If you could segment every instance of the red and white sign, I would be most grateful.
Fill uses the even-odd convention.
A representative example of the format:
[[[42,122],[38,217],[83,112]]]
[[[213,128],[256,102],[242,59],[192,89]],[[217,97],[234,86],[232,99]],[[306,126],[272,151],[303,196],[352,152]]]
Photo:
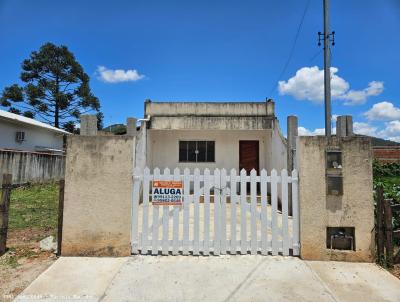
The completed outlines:
[[[152,205],[182,205],[182,201],[183,185],[182,181],[164,181],[154,180],[152,190]]]

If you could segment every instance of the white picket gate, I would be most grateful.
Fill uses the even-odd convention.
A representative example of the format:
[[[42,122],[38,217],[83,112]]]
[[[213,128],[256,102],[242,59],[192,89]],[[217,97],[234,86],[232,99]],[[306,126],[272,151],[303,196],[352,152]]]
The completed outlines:
[[[272,170],[269,176],[264,169],[258,176],[256,171],[252,170],[250,175],[246,175],[246,171],[242,170],[239,176],[233,168],[228,176],[225,169],[216,169],[212,175],[207,168],[202,175],[199,169],[195,169],[193,174],[186,168],[181,175],[179,167],[175,169],[172,174],[168,168],[161,174],[160,169],[155,168],[152,175],[150,169],[146,168],[142,171],[135,170],[134,177],[131,244],[133,254],[160,254],[207,255],[260,253],[264,255],[299,255],[299,223],[298,180],[297,171],[293,170],[290,177],[285,169],[278,175],[276,170]],[[183,206],[152,205],[151,187],[154,180],[167,181],[183,181]],[[289,189],[291,185],[291,202],[289,202]],[[247,191],[250,183],[250,192]],[[291,203],[292,209],[288,211]]]

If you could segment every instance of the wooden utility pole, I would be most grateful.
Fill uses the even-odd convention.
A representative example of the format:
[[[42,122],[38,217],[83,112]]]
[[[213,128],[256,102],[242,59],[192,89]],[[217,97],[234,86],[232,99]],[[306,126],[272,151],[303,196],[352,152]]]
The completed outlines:
[[[6,245],[8,229],[8,222],[9,212],[10,200],[12,184],[12,174],[4,174],[3,177],[2,187],[2,191],[0,203],[0,257],[6,252]]]
[[[393,251],[394,253],[393,244],[393,232],[392,217],[391,200],[389,199],[384,199],[384,211],[385,217],[384,221],[385,227],[385,240],[386,260],[386,264],[390,267],[394,266],[393,265]]]
[[[58,218],[58,225],[57,244],[57,256],[61,256],[62,237],[63,221],[64,200],[64,198],[65,180],[60,180],[59,183],[59,199]]]
[[[384,257],[384,231],[383,220],[384,200],[383,193],[383,189],[380,185],[377,189],[377,207],[376,211],[377,213],[376,217],[377,239],[377,254],[378,260],[379,262],[383,261]]]

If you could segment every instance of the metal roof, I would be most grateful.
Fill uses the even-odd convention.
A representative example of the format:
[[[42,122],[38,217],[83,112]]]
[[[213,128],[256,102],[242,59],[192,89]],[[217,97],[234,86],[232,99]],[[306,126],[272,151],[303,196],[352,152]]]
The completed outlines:
[[[70,134],[70,133],[64,130],[60,129],[57,128],[45,123],[36,120],[12,113],[2,110],[0,110],[0,119],[1,119],[17,123],[25,124],[28,125],[42,128],[55,132],[62,134]]]

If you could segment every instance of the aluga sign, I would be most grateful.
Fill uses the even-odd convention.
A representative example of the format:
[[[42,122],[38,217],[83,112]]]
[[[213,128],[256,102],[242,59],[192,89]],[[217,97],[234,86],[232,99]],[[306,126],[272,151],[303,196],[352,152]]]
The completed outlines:
[[[152,188],[152,205],[182,205],[182,196],[183,186],[182,181],[164,181],[154,180]]]

